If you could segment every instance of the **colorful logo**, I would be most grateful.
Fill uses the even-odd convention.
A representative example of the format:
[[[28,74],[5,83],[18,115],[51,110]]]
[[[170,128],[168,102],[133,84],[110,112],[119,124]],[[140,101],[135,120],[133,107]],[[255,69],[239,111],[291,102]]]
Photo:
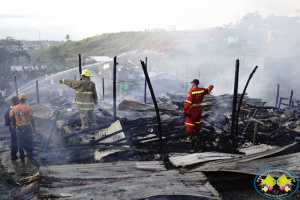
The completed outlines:
[[[18,109],[16,113],[16,114],[18,118],[22,118],[26,115],[23,113],[25,113],[22,109]]]
[[[267,198],[274,199],[283,199],[288,197],[294,194],[297,190],[299,186],[299,181],[296,175],[291,171],[284,168],[275,167],[273,168],[269,168],[259,173],[256,177],[254,181],[254,186],[258,193]]]

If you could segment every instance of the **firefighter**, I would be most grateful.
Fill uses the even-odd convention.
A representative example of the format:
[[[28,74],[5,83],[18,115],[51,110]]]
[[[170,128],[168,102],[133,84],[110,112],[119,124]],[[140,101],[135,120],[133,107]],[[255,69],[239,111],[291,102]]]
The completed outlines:
[[[185,115],[186,119],[185,130],[188,136],[187,141],[189,142],[194,141],[198,141],[197,136],[202,128],[201,120],[202,114],[202,108],[200,104],[201,104],[204,98],[204,95],[209,94],[212,90],[214,86],[212,85],[211,85],[207,88],[200,88],[198,87],[199,83],[199,79],[195,79],[190,83],[192,83],[192,87],[188,93],[188,95],[182,114]],[[196,136],[193,134],[194,130],[195,128],[196,130]]]
[[[76,97],[75,102],[78,106],[81,117],[81,121],[82,125],[81,129],[84,130],[90,129],[89,122],[90,120],[91,126],[92,128],[97,126],[93,110],[94,110],[94,104],[97,105],[98,101],[97,93],[96,90],[95,83],[90,80],[92,76],[91,72],[86,69],[82,71],[82,80],[75,80],[65,79],[59,80],[59,83],[62,83],[76,90]]]

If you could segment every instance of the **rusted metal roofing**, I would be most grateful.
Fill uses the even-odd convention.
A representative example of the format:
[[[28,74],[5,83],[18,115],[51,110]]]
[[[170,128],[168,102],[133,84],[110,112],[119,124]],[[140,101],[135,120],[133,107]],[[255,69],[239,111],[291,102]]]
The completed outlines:
[[[44,166],[40,168],[40,177],[38,183],[39,190],[38,199],[49,198],[83,199],[87,198],[92,199],[117,199],[141,199],[161,195],[183,195],[201,197],[205,199],[220,199],[218,193],[210,184],[207,180],[206,176],[200,172],[194,172],[181,174],[177,171],[172,170],[168,171],[164,168],[163,164],[157,161],[149,162],[123,162],[105,163],[82,165],[76,165]]]

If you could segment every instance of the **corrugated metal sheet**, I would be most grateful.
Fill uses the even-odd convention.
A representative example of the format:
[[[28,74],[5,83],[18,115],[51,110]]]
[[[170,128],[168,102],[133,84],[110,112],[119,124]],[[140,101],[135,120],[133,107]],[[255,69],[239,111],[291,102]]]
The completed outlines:
[[[196,153],[183,156],[170,157],[169,159],[172,164],[177,167],[179,166],[183,166],[183,167],[191,165],[208,161],[223,159],[227,159],[232,158],[240,155],[236,154],[218,153],[212,152],[207,152],[203,153]]]
[[[273,146],[264,144],[260,144],[260,145],[253,146],[246,148],[239,149],[239,151],[245,153],[247,155],[253,154],[256,153],[263,152],[274,149],[279,148],[278,146]]]
[[[281,167],[291,169],[300,170],[300,153],[292,154],[264,159],[259,159],[276,153],[277,153],[295,145],[296,143],[292,144],[278,148],[248,155],[241,156],[234,158],[225,160],[217,161],[213,161],[205,164],[191,171],[229,171],[245,173],[250,174],[256,174],[262,170],[271,167]]]
[[[183,167],[195,164],[209,161],[220,160],[232,159],[233,158],[241,157],[241,155],[237,154],[220,153],[214,152],[206,152],[202,153],[197,153],[181,156],[173,156],[169,158],[171,163],[176,167],[180,166],[184,166]],[[277,149],[281,147],[279,147],[262,144],[260,145],[254,146],[247,148],[243,148],[238,151],[245,153],[247,155],[268,153],[270,149],[271,150]]]
[[[122,101],[118,106],[118,110],[124,110],[141,111],[150,110],[154,109],[154,106],[152,105],[145,104],[140,102],[128,99],[126,99]]]
[[[117,131],[123,130],[121,124],[119,120],[118,120],[112,124],[111,125],[109,128],[103,129],[95,132],[95,140],[97,140],[101,138],[109,135]],[[108,150],[104,150],[98,151],[100,150],[95,150],[94,157],[95,160],[99,160],[104,157],[110,154],[121,151],[122,150],[106,149]],[[103,140],[99,142],[99,144],[104,143],[112,143],[121,139],[125,139],[125,135],[124,132],[120,132],[120,133],[112,135],[112,136]]]
[[[53,108],[49,103],[47,107],[47,104],[43,105],[35,103],[31,103],[30,106],[32,109],[34,113],[34,117],[36,117],[42,119],[48,119],[52,117],[55,110]]]
[[[66,165],[42,167],[40,169],[39,190],[38,199],[49,198],[53,198],[57,197],[63,199],[99,199],[100,196],[103,199],[139,199],[162,195],[182,195],[202,197],[205,199],[220,199],[216,190],[208,183],[205,175],[200,172],[196,172],[181,174],[175,170],[166,171],[162,163],[155,161],[149,162],[126,162],[104,163],[84,165]]]

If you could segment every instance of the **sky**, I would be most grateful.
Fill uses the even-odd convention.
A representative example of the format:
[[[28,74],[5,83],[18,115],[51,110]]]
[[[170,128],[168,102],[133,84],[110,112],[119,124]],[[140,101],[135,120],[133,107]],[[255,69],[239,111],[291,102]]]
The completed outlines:
[[[237,23],[246,13],[258,11],[264,18],[271,14],[283,16],[296,16],[296,10],[300,10],[300,0],[104,0],[86,0],[82,1],[66,0],[25,0],[1,1],[0,14],[0,39],[4,39],[8,36],[21,40],[39,40],[39,33],[42,40],[65,40],[67,33],[71,40],[81,40],[85,38],[109,32],[132,31],[144,31],[145,29],[160,28],[168,30],[171,25],[176,25],[176,30],[196,30],[219,26],[230,23]]]

